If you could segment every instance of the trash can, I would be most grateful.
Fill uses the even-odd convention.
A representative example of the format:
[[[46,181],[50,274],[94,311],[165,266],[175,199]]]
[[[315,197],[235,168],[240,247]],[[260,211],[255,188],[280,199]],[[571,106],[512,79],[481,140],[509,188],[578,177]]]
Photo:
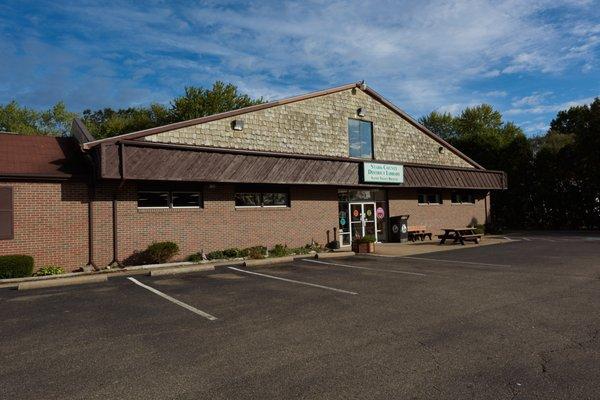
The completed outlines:
[[[409,215],[400,215],[398,216],[390,217],[391,232],[390,233],[390,242],[407,242],[408,238],[408,222]]]

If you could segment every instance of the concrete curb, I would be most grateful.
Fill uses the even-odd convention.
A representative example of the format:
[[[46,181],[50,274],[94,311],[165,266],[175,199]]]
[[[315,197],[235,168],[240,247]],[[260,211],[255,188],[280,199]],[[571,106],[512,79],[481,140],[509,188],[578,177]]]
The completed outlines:
[[[61,286],[75,285],[104,282],[108,281],[108,275],[103,275],[83,276],[60,279],[46,280],[32,281],[19,283],[17,289],[20,290],[38,289],[45,288]]]
[[[244,267],[252,267],[268,265],[283,263],[289,262],[293,262],[296,257],[294,256],[284,256],[286,257],[269,258],[263,259],[249,260],[245,260],[243,264]]]
[[[203,265],[195,265],[189,266],[173,267],[159,268],[150,270],[150,276],[159,276],[179,274],[186,273],[200,272],[213,271],[215,270],[215,264],[208,264]]]
[[[350,251],[345,251],[343,252],[322,253],[317,253],[315,256],[316,259],[320,259],[337,258],[353,256],[355,255],[355,253]]]

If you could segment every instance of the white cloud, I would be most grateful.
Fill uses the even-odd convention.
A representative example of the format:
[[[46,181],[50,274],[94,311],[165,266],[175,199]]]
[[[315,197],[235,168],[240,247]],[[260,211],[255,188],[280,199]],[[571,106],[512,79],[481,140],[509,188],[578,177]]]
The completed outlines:
[[[588,98],[584,98],[572,100],[564,102],[547,104],[533,103],[535,104],[523,104],[527,106],[522,108],[516,107],[505,111],[505,114],[509,115],[538,114],[551,113],[555,113],[562,110],[566,110],[571,107],[581,105],[589,104],[594,101],[594,98],[590,97]]]

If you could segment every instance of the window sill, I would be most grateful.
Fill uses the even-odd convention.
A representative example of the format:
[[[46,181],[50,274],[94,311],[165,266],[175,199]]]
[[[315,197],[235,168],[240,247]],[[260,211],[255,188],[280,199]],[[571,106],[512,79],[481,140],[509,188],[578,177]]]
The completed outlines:
[[[441,206],[444,204],[436,203],[418,203],[418,206]]]
[[[235,206],[235,210],[238,211],[261,211],[276,210],[280,211],[291,210],[291,207],[287,206],[265,206],[267,207],[259,206]]]
[[[137,207],[137,212],[143,213],[164,212],[198,212],[203,210],[203,208],[197,207],[177,207],[173,208],[165,207],[155,207],[141,208]]]
[[[451,203],[451,206],[473,206],[476,204],[474,203]]]

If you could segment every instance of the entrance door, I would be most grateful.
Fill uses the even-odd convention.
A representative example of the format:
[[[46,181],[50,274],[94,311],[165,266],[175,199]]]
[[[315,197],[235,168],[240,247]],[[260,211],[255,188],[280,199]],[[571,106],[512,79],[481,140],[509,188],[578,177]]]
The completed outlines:
[[[350,227],[351,240],[357,237],[363,237],[366,235],[372,235],[377,242],[377,221],[375,212],[376,208],[375,203],[349,203]]]

